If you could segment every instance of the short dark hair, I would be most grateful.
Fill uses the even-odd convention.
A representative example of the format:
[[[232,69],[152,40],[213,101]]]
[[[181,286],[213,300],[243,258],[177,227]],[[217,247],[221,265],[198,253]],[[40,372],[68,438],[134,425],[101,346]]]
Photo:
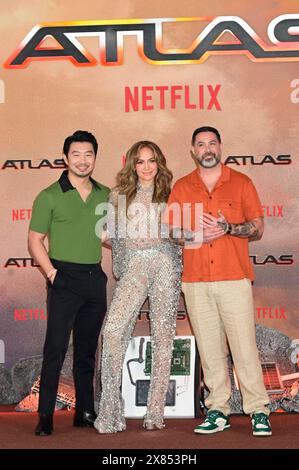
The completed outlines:
[[[72,143],[75,142],[88,142],[92,144],[93,146],[94,151],[95,155],[97,154],[98,146],[97,140],[96,139],[93,134],[87,131],[77,130],[72,135],[67,137],[64,142],[63,149],[63,153],[67,158],[69,150],[69,149]]]
[[[209,126],[203,126],[198,128],[193,132],[192,137],[192,145],[194,145],[196,136],[200,133],[203,132],[211,132],[215,134],[220,144],[221,142],[221,137],[219,132],[216,128]]]

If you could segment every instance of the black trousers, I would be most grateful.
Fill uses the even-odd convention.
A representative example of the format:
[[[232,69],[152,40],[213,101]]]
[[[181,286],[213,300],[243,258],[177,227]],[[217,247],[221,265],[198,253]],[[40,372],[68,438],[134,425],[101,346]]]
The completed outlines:
[[[63,262],[51,259],[54,267],[58,269],[53,285],[48,282],[48,315],[46,336],[43,354],[43,362],[41,375],[39,405],[39,413],[50,414],[54,412],[60,373],[68,347],[71,332],[73,329],[73,344],[74,350],[73,371],[76,395],[76,410],[94,411],[94,394],[93,381],[95,365],[95,356],[99,335],[106,310],[106,291],[107,277],[100,265],[88,265]]]

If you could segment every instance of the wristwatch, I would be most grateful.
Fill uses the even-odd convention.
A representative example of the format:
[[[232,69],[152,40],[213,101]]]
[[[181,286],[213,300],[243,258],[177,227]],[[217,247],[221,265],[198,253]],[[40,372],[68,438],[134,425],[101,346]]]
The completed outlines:
[[[227,223],[227,228],[225,233],[227,234],[231,234],[232,228],[232,224],[231,223]]]

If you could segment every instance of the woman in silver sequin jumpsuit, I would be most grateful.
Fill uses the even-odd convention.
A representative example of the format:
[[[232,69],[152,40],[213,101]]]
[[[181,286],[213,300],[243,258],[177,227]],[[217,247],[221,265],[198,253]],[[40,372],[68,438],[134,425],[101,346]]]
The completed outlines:
[[[112,216],[108,214],[108,234],[112,246],[113,270],[118,279],[103,332],[103,343],[101,373],[101,395],[97,419],[94,424],[99,433],[112,433],[125,430],[126,426],[125,422],[123,402],[121,394],[121,381],[123,361],[140,309],[147,297],[149,298],[152,348],[152,365],[150,387],[145,418],[143,424],[145,429],[163,429],[164,408],[169,381],[173,341],[175,334],[177,311],[181,287],[181,255],[180,246],[161,236],[161,203],[166,203],[169,195],[172,175],[166,166],[166,159],[157,144],[147,141],[141,141],[133,145],[127,153],[125,166],[119,173],[116,188],[111,192],[110,200],[117,216],[112,219],[125,222],[125,232],[121,233],[120,223],[115,223],[115,230],[112,237],[109,228],[111,224]],[[120,194],[125,202],[125,208],[121,210]]]

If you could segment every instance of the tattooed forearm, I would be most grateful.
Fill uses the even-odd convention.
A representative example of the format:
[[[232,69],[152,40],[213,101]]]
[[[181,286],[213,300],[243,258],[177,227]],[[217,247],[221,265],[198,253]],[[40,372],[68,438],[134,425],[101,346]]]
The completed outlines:
[[[261,239],[263,234],[264,229],[264,225],[263,218],[259,217],[247,222],[241,223],[229,223],[223,216],[217,221],[217,225],[224,230],[225,234],[234,236],[242,238],[248,238],[249,241],[255,241]]]
[[[254,221],[250,221],[240,224],[231,224],[231,235],[235,236],[244,237],[256,237],[258,234],[258,229]]]

